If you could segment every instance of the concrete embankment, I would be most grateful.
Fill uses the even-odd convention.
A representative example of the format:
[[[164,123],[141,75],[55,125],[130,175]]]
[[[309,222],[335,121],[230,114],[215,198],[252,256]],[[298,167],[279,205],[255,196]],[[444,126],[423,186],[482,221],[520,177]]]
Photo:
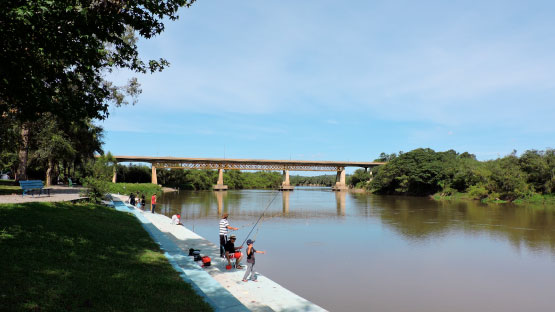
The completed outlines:
[[[182,278],[193,285],[199,294],[203,295],[212,306],[218,311],[325,311],[324,309],[297,295],[262,275],[258,274],[258,282],[245,282],[241,281],[246,270],[226,270],[227,261],[219,257],[219,247],[183,226],[171,224],[170,218],[159,214],[153,214],[123,203],[127,198],[122,196],[113,195],[116,209],[134,214],[141,222],[143,226],[155,241],[160,244],[170,262],[178,272],[182,273]],[[201,255],[208,255],[212,260],[211,266],[203,268],[187,255],[190,248],[201,250]]]

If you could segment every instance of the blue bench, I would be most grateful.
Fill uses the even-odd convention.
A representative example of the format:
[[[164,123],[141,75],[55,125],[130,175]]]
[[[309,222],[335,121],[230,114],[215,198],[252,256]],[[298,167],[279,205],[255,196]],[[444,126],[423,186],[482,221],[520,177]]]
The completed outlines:
[[[44,183],[40,180],[28,180],[24,181],[19,181],[20,186],[23,192],[22,193],[22,197],[26,194],[31,193],[33,197],[34,196],[34,192],[38,191],[39,196],[39,198],[41,193],[46,192],[48,193],[48,196],[50,196],[50,189],[46,188],[44,188]]]

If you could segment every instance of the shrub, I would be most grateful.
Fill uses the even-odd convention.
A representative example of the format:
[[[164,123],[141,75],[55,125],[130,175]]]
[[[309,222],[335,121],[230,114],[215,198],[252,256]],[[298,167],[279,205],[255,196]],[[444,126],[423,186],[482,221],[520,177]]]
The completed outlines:
[[[468,193],[472,199],[481,200],[487,197],[488,197],[488,192],[484,185],[480,184],[476,185],[471,185],[468,189]]]
[[[98,179],[93,178],[95,177],[87,177],[83,179],[83,184],[85,188],[84,195],[87,196],[90,202],[99,203],[104,199],[109,190],[108,186],[108,182]]]

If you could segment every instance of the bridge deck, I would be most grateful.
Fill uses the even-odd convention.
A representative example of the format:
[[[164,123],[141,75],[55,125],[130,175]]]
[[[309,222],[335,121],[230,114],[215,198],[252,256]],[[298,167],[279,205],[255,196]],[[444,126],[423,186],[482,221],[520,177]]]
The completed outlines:
[[[275,160],[253,159],[238,159],[216,158],[184,158],[176,157],[128,156],[114,156],[117,162],[147,162],[152,164],[158,168],[180,168],[203,169],[225,169],[248,170],[306,170],[329,171],[335,171],[347,167],[356,167],[369,168],[385,164],[384,162],[372,162],[318,161],[294,160]]]

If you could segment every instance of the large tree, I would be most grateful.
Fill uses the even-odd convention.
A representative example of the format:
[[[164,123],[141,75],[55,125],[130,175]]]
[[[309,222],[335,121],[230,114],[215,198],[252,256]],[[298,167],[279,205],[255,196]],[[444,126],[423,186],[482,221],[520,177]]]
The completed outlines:
[[[136,80],[132,78],[127,86],[117,87],[106,79],[106,74],[117,67],[141,73],[160,71],[169,63],[163,59],[144,61],[140,59],[136,44],[136,36],[150,38],[161,33],[164,29],[163,19],[178,19],[177,11],[182,6],[189,6],[196,0],[137,0],[133,1],[109,0],[2,0],[0,5],[0,117],[11,116],[21,124],[21,146],[19,154],[20,174],[24,175],[27,158],[27,147],[29,140],[30,122],[36,121],[45,113],[50,113],[64,120],[103,119],[107,117],[109,104],[120,105],[125,102],[125,95],[135,95],[140,91]]]

